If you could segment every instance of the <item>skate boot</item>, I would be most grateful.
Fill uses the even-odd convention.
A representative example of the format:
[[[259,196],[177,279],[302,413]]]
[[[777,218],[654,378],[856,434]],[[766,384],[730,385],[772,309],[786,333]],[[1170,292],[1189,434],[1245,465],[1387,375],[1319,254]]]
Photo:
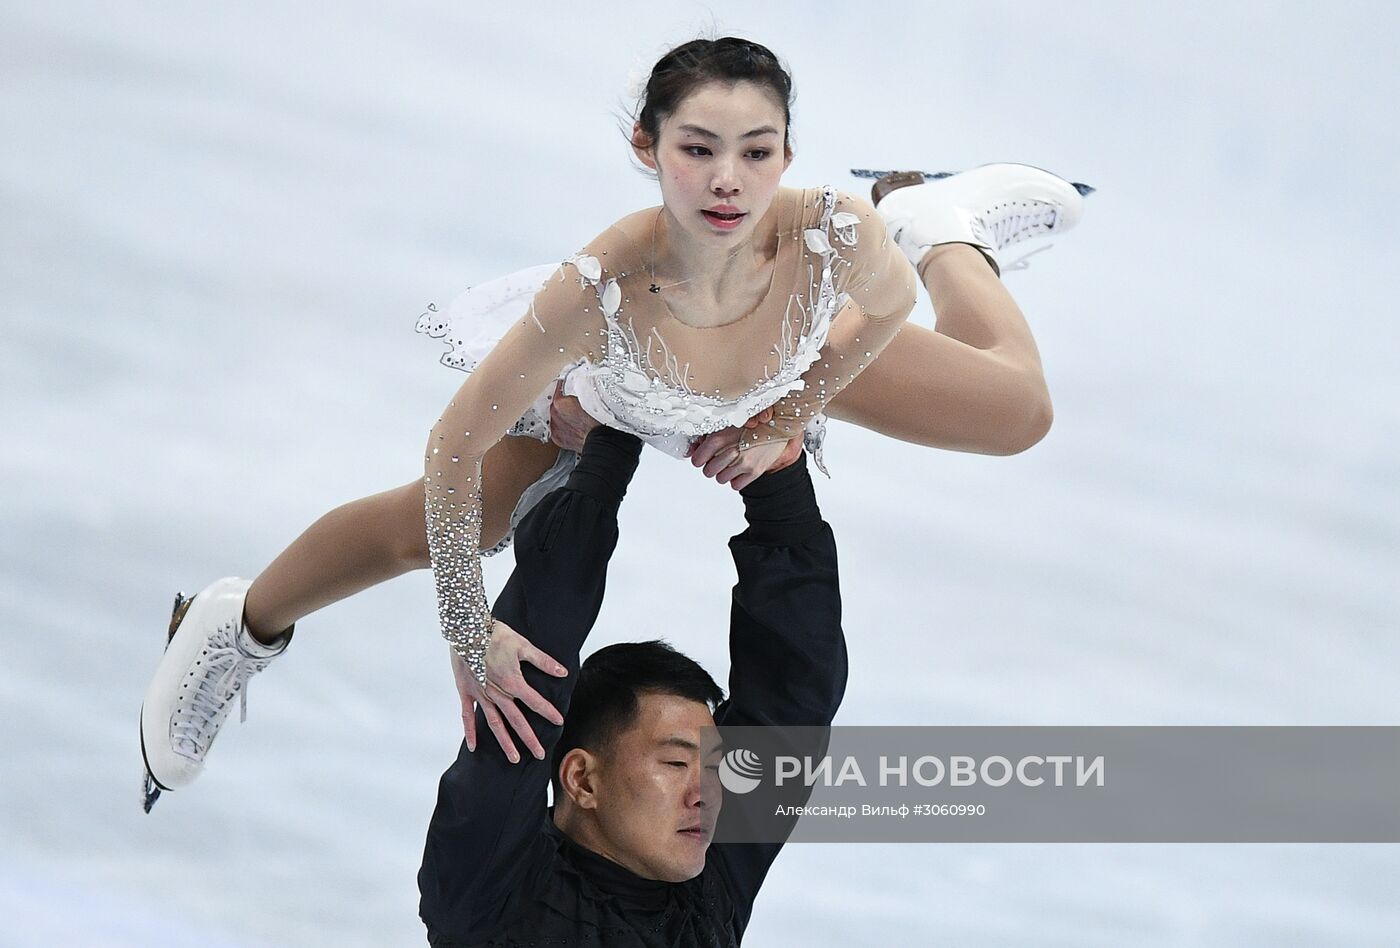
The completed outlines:
[[[928,180],[923,172],[894,172],[883,176],[872,186],[872,198],[893,239],[916,267],[930,247],[946,243],[967,243],[981,250],[998,274],[1026,267],[1028,254],[1003,268],[999,256],[1003,249],[1029,238],[1062,233],[1075,225],[1081,216],[1084,197],[1095,190],[1087,185],[1073,184],[1041,169],[1022,164],[998,163]]]
[[[142,807],[148,813],[163,790],[173,790],[191,783],[203,769],[205,758],[235,699],[240,702],[241,720],[246,720],[247,681],[284,651],[293,631],[289,628],[274,645],[264,645],[252,637],[243,623],[243,607],[250,580],[227,578],[216,581],[190,600],[177,593],[165,653],[143,700],[140,731],[145,770]]]

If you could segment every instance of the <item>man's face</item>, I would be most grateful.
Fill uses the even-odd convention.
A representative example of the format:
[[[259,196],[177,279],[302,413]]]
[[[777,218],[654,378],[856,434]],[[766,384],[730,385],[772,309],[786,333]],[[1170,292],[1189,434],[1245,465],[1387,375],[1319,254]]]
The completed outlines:
[[[598,757],[599,768],[594,778],[596,809],[594,814],[602,853],[642,877],[672,882],[690,880],[702,871],[723,798],[718,772],[721,755],[715,732],[710,731],[703,747],[702,735],[716,724],[706,704],[671,695],[644,694],[639,697],[640,712],[630,728],[618,735]]]

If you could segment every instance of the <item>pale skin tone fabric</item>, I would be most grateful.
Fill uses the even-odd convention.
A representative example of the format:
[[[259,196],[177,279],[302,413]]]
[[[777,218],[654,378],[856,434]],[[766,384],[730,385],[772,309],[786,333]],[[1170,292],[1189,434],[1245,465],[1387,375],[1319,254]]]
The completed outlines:
[[[875,361],[825,407],[829,415],[897,439],[934,448],[994,455],[1011,455],[1031,447],[1047,432],[1052,415],[1038,351],[1024,315],[979,251],[965,244],[932,247],[918,269],[938,314],[935,331],[909,322]],[[423,519],[423,481],[417,478],[408,484],[337,507],[314,523],[258,576],[248,594],[245,619],[258,637],[269,639],[307,614],[403,573],[429,566]],[[551,466],[559,448],[526,438],[505,438],[485,453],[482,546],[491,546],[505,535],[518,495]],[[713,437],[737,441],[738,431]]]
[[[673,235],[683,229],[668,206],[636,213],[609,228],[547,278],[524,313],[471,372],[431,432],[424,461],[429,552],[437,587],[441,625],[459,653],[470,660],[474,640],[484,652],[489,613],[476,548],[480,541],[484,456],[561,373],[579,364],[608,367],[587,383],[603,402],[613,399],[623,425],[655,426],[651,433],[698,435],[726,426],[727,420],[708,427],[708,420],[732,405],[742,405],[741,423],[757,408],[774,407],[769,424],[748,433],[743,453],[732,452],[736,489],[762,474],[830,400],[894,338],[915,301],[913,272],[868,201],[837,192],[786,189],[765,207],[750,205],[759,217],[752,240],[768,273],[770,290],[750,313],[737,306],[724,323],[691,324],[675,314],[664,294],[647,291],[663,220]],[[697,207],[683,210],[720,239],[730,235]],[[789,381],[761,404],[744,400],[767,385]],[[723,240],[726,261],[744,256],[745,245]],[[726,203],[745,191],[737,185],[717,190]]]
[[[952,243],[930,249],[918,270],[937,308],[937,331],[908,323],[875,361],[825,407],[829,415],[911,443],[973,453],[1008,455],[1030,448],[1047,432],[1052,414],[1035,343],[1022,313],[977,249]],[[314,523],[258,577],[247,598],[246,617],[252,630],[268,639],[302,616],[383,581],[430,565],[422,516],[423,482],[418,481],[341,506]],[[488,547],[505,535],[517,496],[553,464],[559,448],[527,438],[509,437],[488,451],[484,460],[483,545]],[[474,704],[481,701],[488,726],[513,760],[520,755],[507,733],[507,719],[528,753],[540,754],[538,743],[513,700],[495,694],[489,702],[459,660],[454,663],[469,746],[476,746]],[[557,711],[529,698],[518,670],[523,659],[548,672],[561,671],[551,658],[517,637],[492,646],[493,679],[536,711],[557,722]],[[702,441],[692,462],[701,467],[707,455],[720,456],[739,439],[739,431],[726,431]],[[707,466],[705,474],[715,476],[719,469]]]
[[[677,361],[698,374],[693,388],[733,394],[768,368],[763,362],[794,288],[776,279],[801,269],[791,222],[783,213],[814,192],[779,189],[778,181],[789,160],[773,160],[783,147],[781,111],[761,90],[744,83],[701,88],[666,119],[656,147],[636,147],[639,158],[657,170],[664,206],[629,215],[586,248],[626,284],[627,315],[659,333]],[[851,288],[852,302],[833,322],[832,345],[877,354],[860,368],[774,405],[774,425],[758,429],[772,441],[737,450],[754,435],[733,428],[698,442],[691,461],[722,482],[739,487],[777,461],[814,410],[914,444],[986,454],[1013,454],[1041,439],[1052,417],[1038,352],[1024,316],[980,252],[962,243],[933,247],[920,262],[917,273],[935,303],[936,329],[904,323],[909,265],[884,239],[883,227],[865,200],[842,194],[842,207],[863,218],[856,247],[868,275]],[[598,294],[565,267],[542,291],[532,312],[469,377],[433,431],[425,460],[428,486],[463,502],[480,487],[480,545],[488,548],[504,536],[519,494],[554,463],[556,445],[502,435],[533,399],[551,385],[560,368],[580,359],[596,360],[605,342]],[[267,640],[314,610],[407,571],[430,566],[424,519],[425,481],[421,480],[336,508],[312,525],[256,579],[248,595],[244,616],[253,635]],[[710,240],[698,210],[727,203],[748,211],[748,244]],[[653,271],[662,286],[684,280],[656,295],[644,292]],[[776,130],[749,138],[744,133],[763,126]],[[682,127],[718,133],[700,138]]]

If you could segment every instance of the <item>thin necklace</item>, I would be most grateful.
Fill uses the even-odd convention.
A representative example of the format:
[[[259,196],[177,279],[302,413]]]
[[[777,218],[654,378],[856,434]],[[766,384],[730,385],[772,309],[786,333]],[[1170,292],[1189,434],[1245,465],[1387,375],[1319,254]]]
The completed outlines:
[[[655,256],[656,230],[663,210],[659,210],[653,221],[653,226],[651,230],[651,254],[649,264],[649,273],[652,279],[648,291],[658,295],[663,289],[667,289],[687,283],[695,278],[691,278],[664,285],[657,285],[654,268]],[[731,259],[742,248],[737,248],[730,255]]]
[[[654,294],[659,294],[662,290],[689,282],[692,278],[661,286],[655,282],[655,272],[654,268],[655,256],[656,233],[657,227],[662,211],[660,209],[653,221],[653,226],[651,230],[651,252],[649,264],[649,270],[651,281],[649,291]]]

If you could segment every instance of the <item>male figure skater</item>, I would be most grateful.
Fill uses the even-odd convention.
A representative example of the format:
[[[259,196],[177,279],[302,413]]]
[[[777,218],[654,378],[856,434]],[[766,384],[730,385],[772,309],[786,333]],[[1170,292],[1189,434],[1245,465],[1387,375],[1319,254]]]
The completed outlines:
[[[782,843],[711,843],[721,806],[717,751],[701,746],[701,729],[715,725],[828,725],[843,695],[847,672],[834,539],[817,506],[804,456],[741,490],[748,527],[729,543],[739,575],[731,606],[729,699],[699,665],[659,642],[615,645],[598,651],[579,669],[579,653],[601,606],[608,562],[617,541],[617,511],[637,463],[641,441],[601,426],[587,434],[576,470],[523,520],[516,535],[516,569],[495,604],[493,615],[569,668],[568,678],[555,678],[526,666],[527,681],[566,716],[562,729],[530,713],[547,759],[511,764],[501,749],[484,740],[474,753],[464,747],[441,781],[419,877],[420,911],[432,945],[736,946],[747,927],[755,897]],[[553,781],[555,806],[546,808],[545,786]]]

